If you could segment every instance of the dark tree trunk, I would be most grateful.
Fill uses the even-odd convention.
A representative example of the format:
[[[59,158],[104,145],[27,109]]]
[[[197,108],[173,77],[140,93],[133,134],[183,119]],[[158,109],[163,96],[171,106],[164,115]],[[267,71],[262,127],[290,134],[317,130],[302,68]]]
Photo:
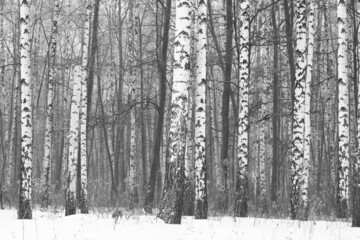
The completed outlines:
[[[95,0],[93,16],[92,31],[92,35],[90,53],[90,57],[88,61],[88,65],[89,73],[88,71],[87,92],[88,93],[87,100],[87,117],[88,115],[87,121],[89,121],[91,114],[90,116],[91,111],[92,95],[93,90],[94,74],[95,58],[98,46],[98,33],[97,35],[98,29],[98,24],[99,10],[100,0]]]
[[[166,87],[167,81],[166,77],[167,55],[169,36],[170,21],[171,9],[171,0],[167,0],[166,5],[164,18],[163,33],[162,46],[160,56],[158,63],[158,71],[160,76],[159,81],[159,85],[160,89],[159,93],[160,99],[159,98],[158,118],[156,128],[156,134],[154,138],[154,148],[153,157],[150,174],[149,181],[146,188],[146,194],[144,206],[145,211],[152,214],[155,187],[157,172],[159,168],[160,162],[160,150],[163,134],[163,126],[165,109],[166,99]]]
[[[360,172],[358,167],[359,165],[360,156],[356,156],[354,160],[353,169],[353,177],[352,182],[353,190],[351,195],[352,199],[352,227],[360,227]],[[354,31],[353,38],[353,60],[354,78],[353,76],[354,85],[355,115],[356,116],[355,121],[359,122],[358,117],[359,111],[358,106],[359,102],[358,95],[359,88],[358,81],[358,70],[357,51],[359,46],[358,39],[358,27],[356,20],[355,14],[356,14],[355,8],[356,4],[354,0],[352,0],[352,7],[353,33]],[[359,143],[357,138],[355,141],[356,145],[356,149],[359,149]]]
[[[360,173],[359,169],[357,169],[354,171],[353,180],[353,194],[352,198],[353,202],[352,221],[352,227],[360,227],[360,183]],[[357,156],[356,160],[356,164],[355,166],[359,164],[359,157]]]
[[[108,161],[110,173],[111,186],[111,190],[117,197],[119,196],[118,193],[117,189],[115,187],[115,179],[114,174],[113,165],[111,157],[110,147],[108,141],[108,135],[105,122],[105,112],[102,100],[101,91],[101,79],[99,74],[98,79],[98,96],[101,110],[102,120],[102,125],[104,133],[104,141],[106,150],[108,157]]]
[[[290,8],[289,10],[288,0],[284,0],[284,13],[285,17],[286,35],[286,43],[288,55],[289,65],[290,70],[290,74],[291,90],[290,88],[291,96],[291,114],[293,115],[294,108],[295,82],[295,62],[294,57],[293,36],[293,6],[292,0],[290,4]]]
[[[116,121],[116,138],[114,158],[114,168],[115,188],[118,190],[119,183],[120,179],[119,166],[123,158],[123,151],[124,135],[123,137],[124,131],[124,127],[125,116],[122,120],[119,115],[118,115]],[[122,27],[123,25],[121,7],[121,0],[120,0],[118,4],[119,5],[118,16],[118,29],[119,33],[118,37],[119,41],[118,45],[119,55],[119,81],[117,87],[117,111],[119,114],[122,110],[122,106],[123,102],[122,103],[123,93],[123,55],[122,48],[123,50],[122,41]],[[122,191],[126,189],[123,185]]]
[[[222,142],[221,155],[223,174],[224,192],[225,196],[224,207],[225,211],[228,207],[229,201],[229,161],[228,151],[229,145],[229,103],[231,91],[231,80],[232,58],[232,37],[233,33],[232,14],[232,0],[226,0],[226,33],[226,52],[224,64],[225,65],[223,93],[222,102]]]

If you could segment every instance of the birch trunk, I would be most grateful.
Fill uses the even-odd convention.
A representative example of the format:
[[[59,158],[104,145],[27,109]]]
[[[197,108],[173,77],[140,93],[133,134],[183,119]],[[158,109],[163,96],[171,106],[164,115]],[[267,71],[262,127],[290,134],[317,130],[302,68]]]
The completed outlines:
[[[22,0],[20,3],[20,64],[21,86],[21,157],[20,180],[20,190],[18,214],[18,219],[32,219],[31,199],[32,185],[32,118],[31,93],[30,87],[31,83],[30,40],[31,42],[30,33],[30,10],[28,1]]]
[[[87,110],[88,112],[87,103],[87,93],[88,63],[88,49],[89,39],[90,23],[90,19],[92,8],[89,1],[86,8],[86,17],[84,27],[84,34],[82,46],[82,55],[81,82],[81,92],[80,127],[80,151],[81,175],[80,179],[81,183],[80,198],[80,207],[81,213],[88,213],[87,192]]]
[[[171,119],[169,137],[168,162],[166,172],[167,177],[164,186],[159,217],[167,223],[176,224],[181,224],[183,197],[184,169],[184,163],[186,132],[186,120],[188,112],[188,82],[190,78],[190,36],[191,14],[191,4],[190,0],[176,0],[176,17],[175,28],[176,28],[174,48],[174,64],[173,81],[171,105]]]
[[[349,97],[348,93],[349,89],[347,66],[347,56],[348,52],[347,45],[347,32],[346,23],[347,19],[346,0],[338,0],[337,11],[338,39],[338,111],[338,135],[339,139],[338,146],[338,175],[337,198],[337,209],[336,213],[338,218],[345,218],[347,215],[347,210],[349,190],[349,114]]]
[[[182,214],[185,216],[194,216],[194,200],[195,196],[194,185],[194,162],[193,149],[195,142],[192,132],[193,120],[193,104],[194,102],[192,98],[193,92],[193,84],[195,81],[195,74],[191,74],[188,86],[188,96],[189,94],[188,102],[188,106],[187,110],[188,112],[186,122],[186,129],[188,130],[186,134],[186,142],[184,162],[184,182],[183,205],[183,209]],[[194,52],[194,48],[192,43],[191,46],[191,56]],[[194,31],[192,28],[191,32],[191,36],[194,37]],[[192,20],[192,26],[194,21]],[[191,63],[193,63],[191,58]]]
[[[269,46],[264,47],[261,55],[261,59],[263,59],[264,73],[264,79],[261,96],[262,103],[261,104],[260,114],[261,118],[260,128],[260,132],[259,153],[260,157],[259,162],[259,171],[260,177],[259,175],[260,185],[259,183],[260,193],[261,213],[266,213],[267,209],[266,188],[266,176],[265,172],[266,150],[266,121],[265,117],[267,112],[266,111],[266,105],[269,101],[269,97],[267,93],[267,88],[269,84],[269,68],[270,51]],[[264,38],[269,32],[269,27],[265,20],[270,15],[266,14],[264,19],[262,23],[263,25],[263,34]]]
[[[272,139],[272,162],[270,166],[271,180],[271,200],[276,203],[278,195],[278,187],[279,153],[279,97],[280,93],[279,89],[280,85],[279,82],[280,74],[280,70],[279,61],[281,54],[279,47],[280,47],[279,34],[280,25],[278,23],[280,14],[277,14],[277,8],[276,10],[275,0],[272,0],[271,15],[273,39],[273,75],[273,88],[272,109]]]
[[[135,82],[139,77],[137,68],[138,58],[137,54],[139,42],[139,17],[138,13],[139,3],[136,1],[132,1],[131,3],[129,15],[129,22],[130,26],[129,33],[129,41],[128,45],[130,58],[129,63],[130,70],[129,75],[129,80],[130,98],[132,103],[136,103],[136,87]],[[130,111],[130,157],[129,180],[130,206],[131,209],[133,209],[135,203],[138,203],[138,191],[136,179],[137,169],[137,162],[135,158],[136,144],[136,129],[135,110],[135,106],[133,106]]]
[[[74,67],[73,75],[74,79],[73,88],[73,93],[71,101],[70,129],[69,142],[69,155],[68,172],[66,177],[67,187],[66,192],[65,215],[71,215],[76,214],[76,191],[77,175],[77,171],[79,147],[79,141],[78,137],[79,129],[79,118],[81,103],[81,86],[82,70],[81,66],[78,65]]]
[[[64,143],[62,159],[62,174],[63,180],[62,184],[61,184],[64,191],[66,192],[67,186],[67,180],[69,160],[69,131],[71,111],[70,107],[71,105],[72,91],[67,90],[63,100],[64,106],[64,130]],[[65,74],[65,78],[68,82],[68,86],[72,86],[73,80],[72,76],[71,75],[70,65],[69,62],[66,66]],[[70,46],[66,44],[65,51],[65,59],[70,59]],[[69,13],[70,12],[71,6],[71,0],[67,0],[66,3],[66,9]],[[66,31],[65,38],[67,42],[70,42],[70,30]],[[66,22],[67,29],[68,28],[70,28],[71,23],[69,18]]]
[[[311,98],[311,83],[313,67],[314,44],[315,34],[315,4],[314,0],[310,0],[309,10],[308,14],[308,21],[309,31],[308,29],[307,58],[306,76],[305,87],[305,98],[304,115],[305,113],[304,122],[305,126],[304,133],[304,156],[302,168],[302,182],[301,191],[302,203],[300,215],[301,219],[307,220],[308,216],[308,208],[309,210],[308,201],[309,169],[311,145],[311,118],[310,114]]]
[[[238,127],[238,138],[237,157],[238,165],[236,177],[236,189],[235,216],[247,217],[248,211],[248,206],[247,202],[248,194],[248,144],[249,139],[248,132],[249,127],[248,110],[248,85],[250,69],[250,28],[250,5],[249,0],[244,0],[240,2],[240,79],[239,95],[240,95],[238,104],[239,108]]]
[[[290,198],[291,208],[291,218],[295,220],[298,216],[299,206],[299,198],[302,176],[302,165],[304,161],[304,132],[305,128],[304,123],[305,83],[306,65],[306,15],[306,0],[297,0],[296,3],[296,72],[295,95],[294,108],[293,133],[293,156],[291,162],[291,194]]]
[[[206,172],[206,153],[205,149],[206,133],[206,61],[207,39],[207,8],[208,0],[197,0],[196,8],[197,7],[195,22],[196,26],[196,52],[197,56],[196,67],[196,90],[195,101],[196,105],[195,116],[195,211],[195,219],[207,219],[208,211]]]
[[[54,90],[54,86],[56,74],[55,65],[56,57],[57,35],[58,30],[57,29],[58,18],[59,8],[60,4],[58,0],[54,0],[54,5],[53,20],[50,51],[50,64],[49,68],[48,89],[47,103],[46,118],[45,143],[44,149],[43,170],[42,178],[43,189],[42,206],[46,207],[50,204],[49,200],[50,182],[50,173],[51,175],[50,167],[52,159],[51,152],[52,148],[53,110]]]

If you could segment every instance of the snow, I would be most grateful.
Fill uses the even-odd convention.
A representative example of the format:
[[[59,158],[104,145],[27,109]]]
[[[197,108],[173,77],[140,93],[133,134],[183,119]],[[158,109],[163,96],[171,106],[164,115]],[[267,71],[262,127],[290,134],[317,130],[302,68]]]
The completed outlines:
[[[133,239],[160,240],[165,239],[177,240],[183,239],[200,240],[219,239],[223,240],[232,239],[260,239],[289,240],[324,239],[328,240],[339,239],[344,239],[353,240],[360,239],[360,228],[351,228],[351,222],[308,221],[307,222],[273,219],[247,218],[217,217],[212,217],[207,220],[195,220],[191,217],[184,217],[181,225],[171,225],[165,224],[154,216],[146,215],[126,215],[116,223],[111,217],[111,213],[100,213],[84,215],[80,214],[64,217],[62,212],[56,213],[37,211],[33,211],[33,220],[18,220],[16,210],[0,210],[0,240],[24,239],[29,240],[73,240],[92,240]]]

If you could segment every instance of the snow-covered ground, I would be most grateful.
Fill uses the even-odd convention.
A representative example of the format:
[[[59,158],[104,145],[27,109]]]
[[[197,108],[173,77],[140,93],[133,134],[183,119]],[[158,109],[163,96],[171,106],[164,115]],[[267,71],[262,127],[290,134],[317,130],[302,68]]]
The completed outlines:
[[[85,215],[79,214],[67,217],[63,217],[63,212],[55,214],[50,212],[34,211],[32,220],[17,220],[16,210],[0,210],[0,240],[7,240],[19,239],[24,240],[99,240],[128,239],[135,240],[140,239],[149,240],[153,239],[160,240],[164,239],[169,240],[185,239],[198,240],[203,240],[217,239],[221,240],[234,239],[241,240],[250,239],[263,240],[267,239],[280,240],[292,240],[323,239],[330,240],[335,239],[360,240],[360,228],[351,228],[350,222],[341,222],[311,221],[305,222],[286,220],[251,218],[213,217],[206,220],[195,220],[190,217],[184,217],[181,225],[168,225],[153,216],[137,215],[125,216],[116,223],[110,214],[100,213]]]

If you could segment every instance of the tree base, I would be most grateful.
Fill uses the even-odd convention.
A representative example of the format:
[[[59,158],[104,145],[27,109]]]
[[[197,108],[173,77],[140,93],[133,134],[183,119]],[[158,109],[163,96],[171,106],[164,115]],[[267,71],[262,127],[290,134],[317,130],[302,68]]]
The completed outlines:
[[[347,205],[347,201],[345,200],[339,200],[337,201],[337,205],[336,214],[337,218],[347,218],[347,209],[348,209]]]
[[[149,205],[145,205],[144,207],[144,211],[148,214],[152,214],[153,213],[152,208],[153,207]]]
[[[207,219],[208,215],[208,205],[206,199],[204,200],[197,200],[195,204],[195,219]]]
[[[189,178],[186,178],[185,180],[184,187],[183,212],[182,214],[185,216],[194,216],[194,202],[195,198],[194,187],[193,187]]]
[[[31,207],[30,200],[27,200],[23,201],[20,199],[19,207],[18,212],[18,219],[32,219],[32,212]]]
[[[73,193],[69,193],[68,192],[67,197],[65,205],[65,216],[73,215],[76,214],[76,202],[74,196],[74,194]]]
[[[247,200],[237,200],[235,204],[235,216],[238,217],[248,217],[248,207]]]
[[[360,227],[360,188],[358,184],[359,181],[358,176],[359,176],[358,174],[354,174],[354,179],[353,198],[353,202],[352,221],[352,227]]]

